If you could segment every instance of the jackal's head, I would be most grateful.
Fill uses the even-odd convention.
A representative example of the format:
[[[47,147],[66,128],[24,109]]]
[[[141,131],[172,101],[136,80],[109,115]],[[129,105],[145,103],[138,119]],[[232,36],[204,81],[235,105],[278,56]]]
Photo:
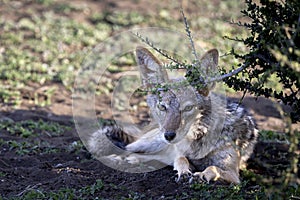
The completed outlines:
[[[147,98],[147,103],[150,108],[151,113],[154,119],[159,125],[160,131],[168,142],[172,142],[180,140],[186,135],[199,112],[205,105],[211,88],[207,86],[201,89],[197,90],[192,86],[184,84],[179,84],[185,79],[170,80],[165,68],[161,64],[158,59],[154,57],[152,53],[146,49],[139,46],[136,50],[137,61],[140,69],[140,73],[143,87],[147,90],[152,90],[156,88],[155,92],[149,92]],[[205,68],[216,69],[218,62],[218,51],[213,49],[204,54],[200,61],[200,65],[202,69]],[[167,85],[168,90],[159,87],[165,85]]]

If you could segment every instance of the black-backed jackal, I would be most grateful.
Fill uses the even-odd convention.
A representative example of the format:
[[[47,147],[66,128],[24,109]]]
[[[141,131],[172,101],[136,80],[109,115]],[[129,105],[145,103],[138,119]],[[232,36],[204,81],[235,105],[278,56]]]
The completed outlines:
[[[245,110],[236,103],[226,102],[225,98],[210,92],[214,84],[208,84],[206,87],[198,90],[191,86],[178,87],[174,88],[171,87],[167,90],[162,90],[157,93],[150,93],[147,97],[147,102],[154,120],[152,129],[140,136],[136,137],[129,136],[125,131],[116,126],[105,126],[101,129],[93,134],[88,143],[90,151],[96,155],[102,143],[97,138],[100,134],[104,134],[110,138],[115,144],[129,153],[125,156],[124,160],[134,163],[145,162],[152,160],[156,160],[168,165],[172,165],[177,172],[178,176],[178,181],[183,174],[194,178],[192,180],[217,181],[232,183],[239,183],[239,169],[245,166],[245,163],[252,153],[258,136],[258,132],[252,119]],[[140,68],[140,72],[142,83],[145,88],[152,88],[167,83],[179,83],[182,79],[170,80],[166,71],[158,60],[145,48],[139,47],[136,50],[137,61]],[[216,70],[218,63],[218,52],[215,48],[204,54],[200,60],[201,67]]]

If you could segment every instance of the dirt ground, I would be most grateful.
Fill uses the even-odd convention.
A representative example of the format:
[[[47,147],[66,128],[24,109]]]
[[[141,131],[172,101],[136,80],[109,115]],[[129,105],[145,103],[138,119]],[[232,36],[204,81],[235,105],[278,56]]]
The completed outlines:
[[[19,155],[15,152],[10,150],[8,146],[2,144],[0,152],[0,169],[6,176],[0,178],[0,192],[3,197],[13,197],[20,196],[29,191],[37,188],[46,191],[54,191],[64,188],[70,188],[79,189],[88,185],[94,184],[97,180],[102,180],[107,186],[112,184],[117,187],[106,187],[98,194],[105,199],[113,199],[126,196],[130,197],[131,193],[140,193],[144,195],[148,198],[152,197],[155,199],[171,198],[182,193],[189,193],[191,189],[187,182],[175,182],[176,175],[170,166],[157,171],[141,174],[131,174],[114,170],[102,164],[100,161],[93,159],[88,151],[84,149],[72,152],[65,152],[65,147],[79,140],[76,130],[73,123],[71,103],[71,93],[66,91],[61,87],[54,96],[52,105],[48,107],[40,108],[25,105],[24,109],[20,109],[9,112],[0,112],[0,120],[12,120],[16,122],[24,120],[40,120],[52,122],[57,122],[62,125],[70,126],[72,129],[57,137],[50,137],[46,135],[39,135],[32,140],[46,142],[52,146],[63,150],[58,153],[44,154],[33,154]],[[256,158],[250,159],[249,164],[249,169],[256,173],[276,177],[276,171],[272,171],[269,167],[264,167],[265,164],[271,164],[271,166],[284,165],[288,166],[289,162],[280,155],[288,152],[288,145],[284,144],[275,144],[259,143],[256,149]],[[246,97],[245,102],[257,120],[260,128],[269,129],[273,129],[280,128],[282,123],[274,107],[267,100],[261,100],[261,103],[257,103],[250,97]],[[2,132],[0,137],[5,140],[13,140],[22,141],[23,139],[17,136]],[[97,106],[99,113],[103,112],[109,105],[105,99],[100,97],[103,102]],[[273,115],[269,116],[263,115],[263,109],[272,111]],[[271,158],[266,155],[272,154]],[[270,152],[265,154],[261,152]]]
[[[79,151],[65,151],[67,146],[79,140],[73,121],[72,110],[72,93],[57,83],[50,84],[55,85],[57,89],[55,93],[52,97],[52,102],[51,106],[41,107],[34,106],[29,102],[24,101],[20,107],[16,109],[10,107],[2,108],[0,112],[0,121],[10,121],[19,122],[25,120],[42,120],[48,122],[54,122],[71,127],[71,129],[58,136],[52,137],[45,134],[37,136],[31,139],[37,142],[47,142],[50,146],[54,146],[61,151],[52,154],[36,153],[20,155],[10,149],[9,145],[3,144],[0,148],[0,172],[6,176],[0,176],[0,193],[3,198],[19,197],[30,190],[37,189],[47,191],[56,191],[62,188],[70,188],[79,189],[93,184],[98,180],[104,181],[104,186],[98,196],[105,199],[116,199],[120,197],[129,197],[135,194],[141,194],[145,195],[145,199],[164,199],[173,197],[185,193],[190,194],[190,185],[186,182],[175,182],[175,173],[170,166],[150,173],[138,174],[131,174],[117,171],[106,166],[97,160],[93,159],[90,153],[82,147]],[[256,120],[259,129],[272,130],[279,132],[284,132],[284,124],[276,107],[271,100],[260,98],[256,99],[250,96],[246,96],[243,103],[250,111]],[[255,153],[260,159],[260,161],[254,158],[250,159],[248,168],[255,173],[276,177],[276,171],[272,171],[270,167],[265,167],[261,162],[273,165],[278,165],[278,163],[289,164],[281,157],[277,155],[288,152],[288,146],[284,144],[271,145],[264,143],[259,143],[256,148]],[[155,12],[156,6],[145,3],[147,1],[142,1],[138,4],[123,4],[122,1],[111,1],[107,4],[94,1],[86,1],[87,4],[96,11],[100,11],[105,8],[115,8],[128,10],[133,9],[151,13]],[[107,113],[107,109],[110,105],[110,95],[97,97],[96,113],[102,118],[110,119],[111,115],[102,113]],[[21,141],[26,139],[8,133],[4,131],[1,134],[0,139],[7,141],[12,140]],[[74,14],[73,17],[79,21],[84,20],[84,16]],[[231,99],[239,100],[241,94],[230,95]],[[262,155],[265,151],[273,153],[272,158]],[[2,9],[3,13],[12,18],[16,16]],[[147,116],[146,110],[140,110],[139,114],[143,117]],[[36,86],[36,90],[40,89],[40,86]],[[75,1],[74,2],[81,3],[81,1]],[[26,93],[26,91],[21,91],[21,93]],[[295,124],[294,127],[300,127]]]

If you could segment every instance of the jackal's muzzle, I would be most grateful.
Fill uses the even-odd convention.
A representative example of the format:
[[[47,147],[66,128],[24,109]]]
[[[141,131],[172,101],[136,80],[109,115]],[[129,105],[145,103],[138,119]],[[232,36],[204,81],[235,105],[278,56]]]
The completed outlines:
[[[176,137],[176,133],[171,131],[168,131],[164,133],[164,136],[167,141],[171,141],[172,140]]]
[[[181,119],[181,115],[179,109],[179,108],[175,107],[177,108],[172,108],[169,110],[167,112],[165,120],[163,124],[163,127],[165,131],[164,134],[165,139],[168,141],[172,141],[176,136],[176,130],[179,128]]]

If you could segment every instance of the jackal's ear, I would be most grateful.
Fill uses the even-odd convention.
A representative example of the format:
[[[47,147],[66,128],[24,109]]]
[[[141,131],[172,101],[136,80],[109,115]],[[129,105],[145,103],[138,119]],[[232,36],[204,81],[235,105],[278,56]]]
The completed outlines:
[[[208,51],[201,57],[200,61],[202,73],[205,77],[203,78],[207,79],[208,77],[212,77],[216,75],[217,74],[217,70],[219,54],[217,49],[212,49]],[[208,96],[209,92],[209,91],[213,89],[215,85],[215,83],[210,83],[205,87],[203,88],[198,90],[199,93],[204,96]]]
[[[144,87],[149,88],[158,84],[164,83],[168,81],[168,76],[166,71],[162,66],[159,60],[156,58],[154,56],[150,51],[145,48],[141,47],[137,47],[136,49],[136,53],[137,63],[139,67],[142,83]]]
[[[201,65],[201,69],[205,71],[204,72],[205,76],[210,76],[214,74],[216,74],[217,70],[219,54],[217,49],[212,49],[208,51],[201,57],[200,61]]]

